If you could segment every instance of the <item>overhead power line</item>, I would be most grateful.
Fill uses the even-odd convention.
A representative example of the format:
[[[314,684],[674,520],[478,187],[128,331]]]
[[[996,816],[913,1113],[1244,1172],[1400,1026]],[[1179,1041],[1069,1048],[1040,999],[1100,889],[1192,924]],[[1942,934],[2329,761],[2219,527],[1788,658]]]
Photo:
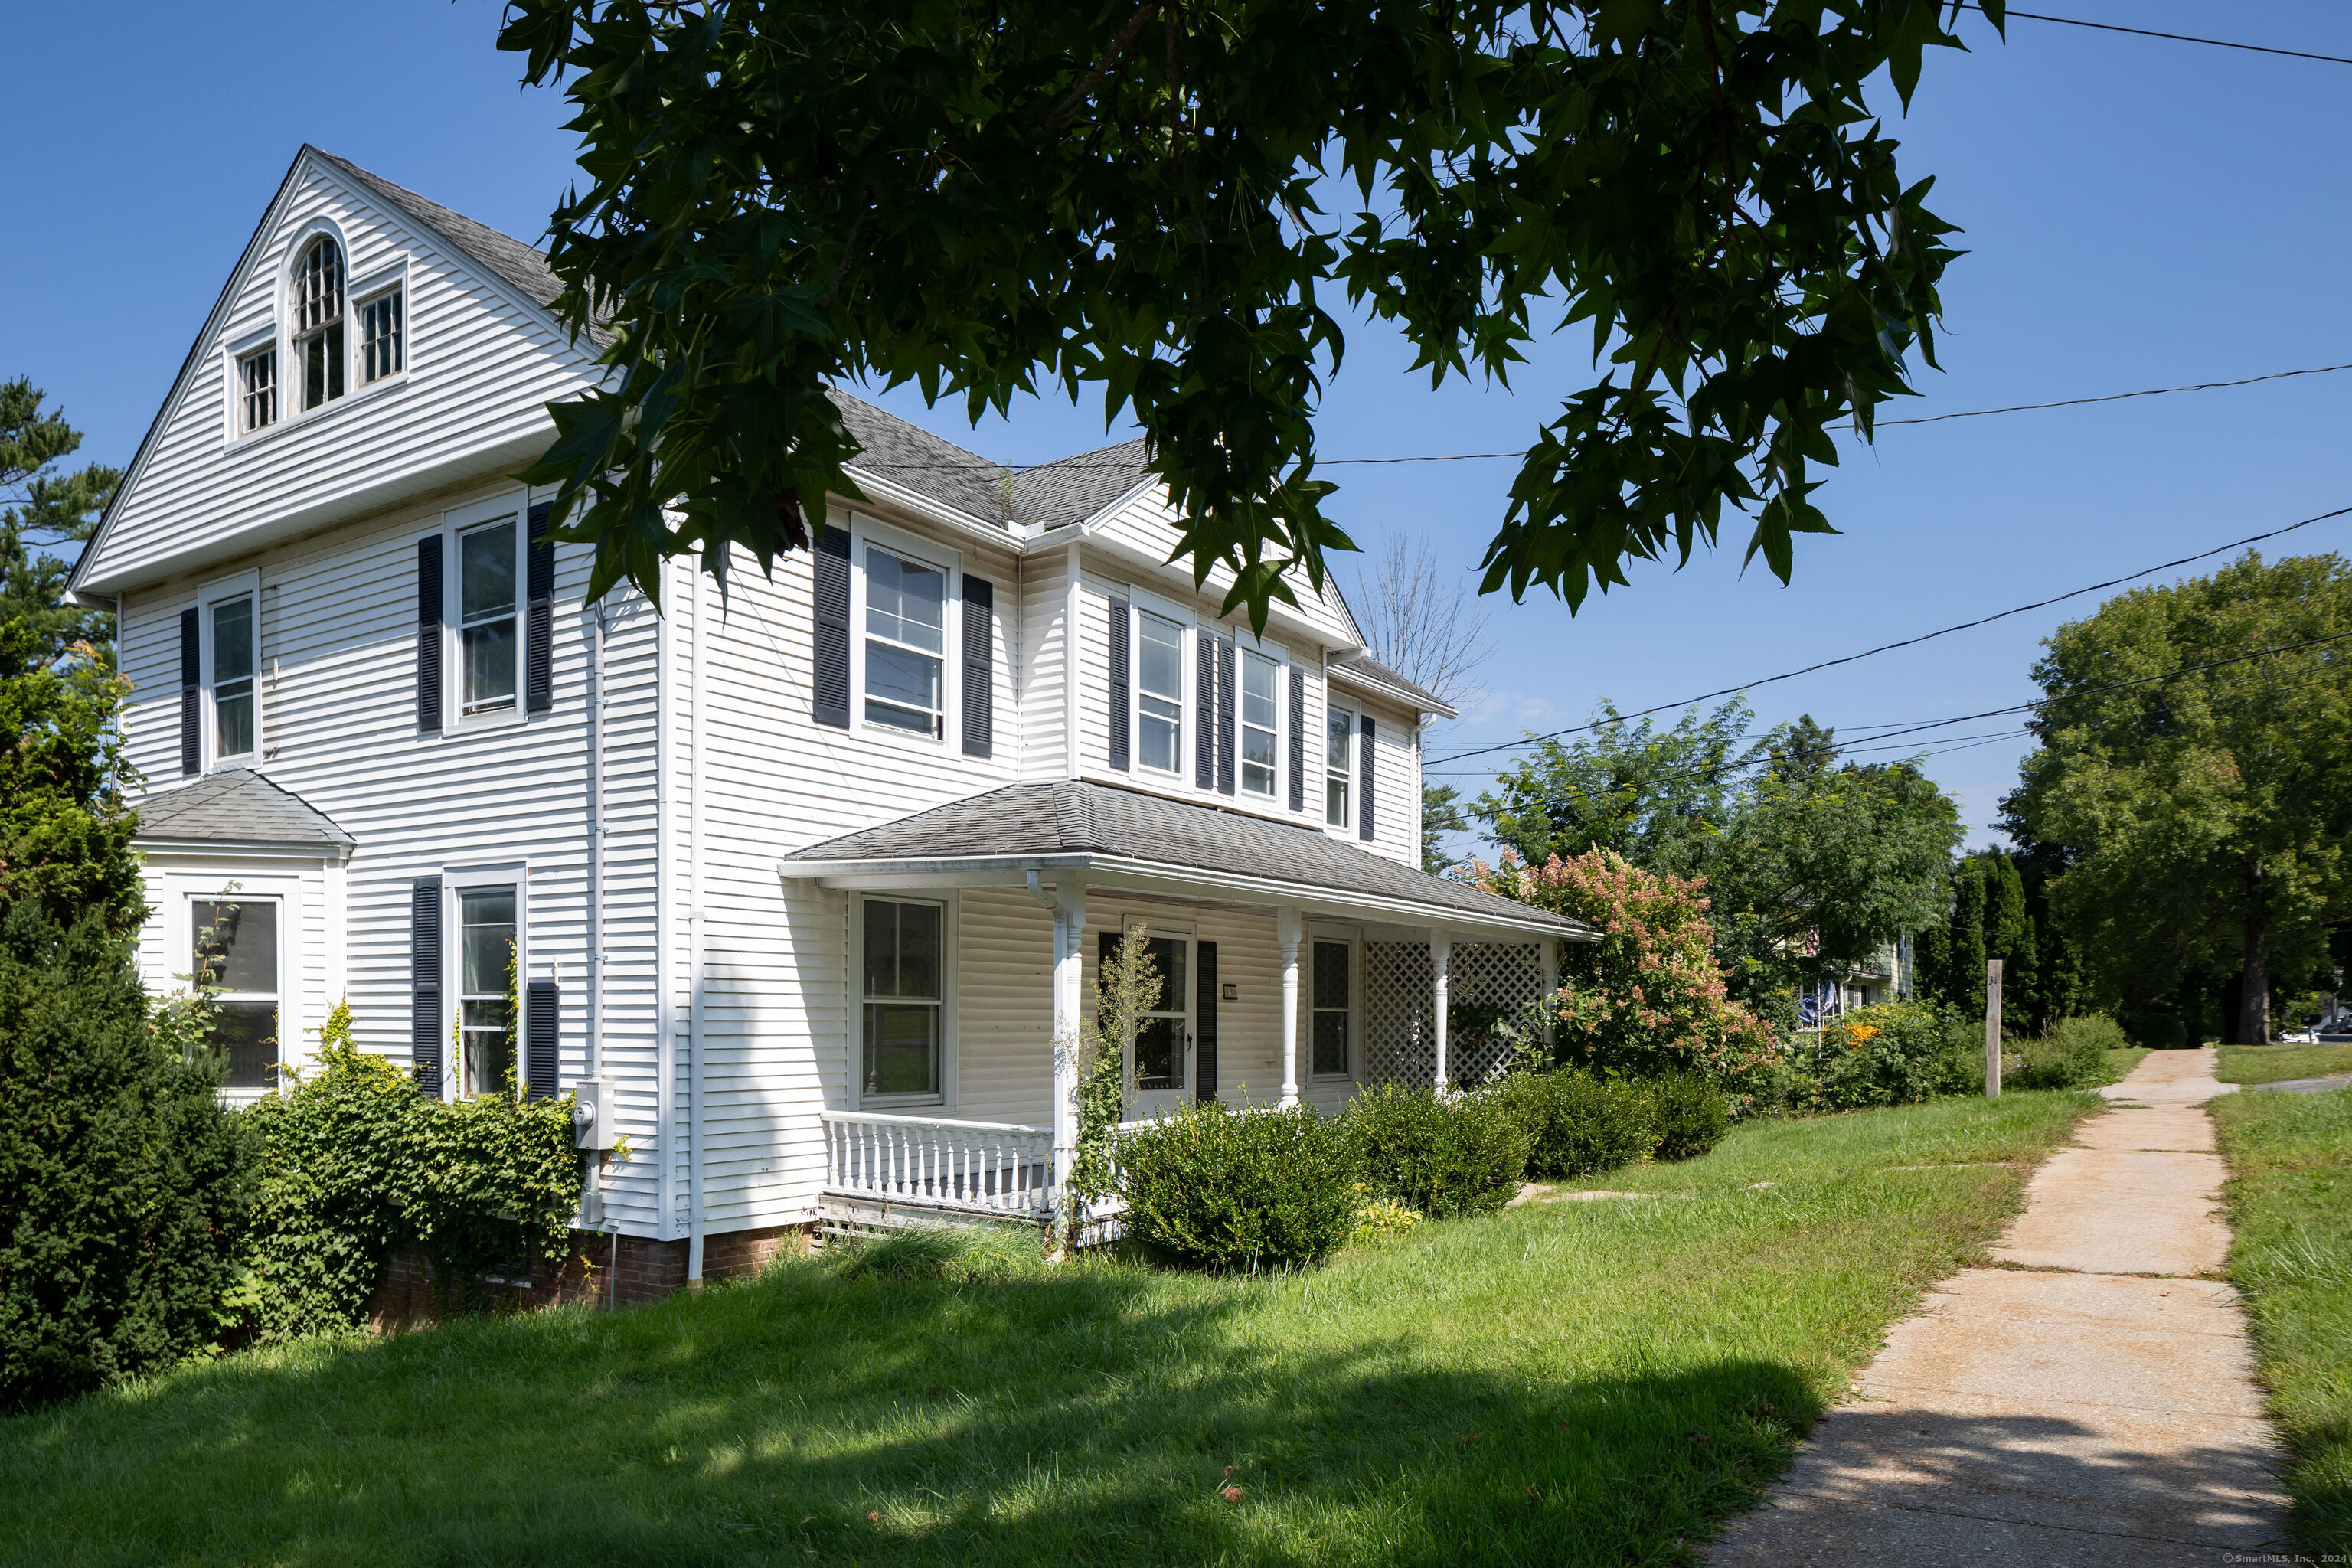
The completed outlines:
[[[2276,372],[2253,376],[1912,417],[1874,420],[1874,429],[2068,407],[2160,395],[2237,387],[2283,379],[2352,370],[2352,363]],[[870,462],[853,458],[847,466],[870,471],[969,471],[992,474],[1030,472],[1048,468],[1066,471],[1095,469],[1133,469],[1134,463],[1067,458],[1043,464],[1023,465],[957,460],[931,462],[901,461]],[[1318,458],[1318,467],[1365,466],[1525,458],[1527,449],[1368,458]]]
[[[2352,64],[2352,58],[2160,31],[2089,20],[2024,12],[2004,7],[2006,16],[2175,41],[2332,63]],[[1964,8],[1982,12],[1983,6],[1960,0]]]
[[[1433,768],[1470,757],[1514,749],[1735,694],[1906,647],[2114,587],[2352,513],[2352,507],[2343,507],[2276,529],[2061,595],[1832,659],[1607,720],[1454,752],[1433,762]]]

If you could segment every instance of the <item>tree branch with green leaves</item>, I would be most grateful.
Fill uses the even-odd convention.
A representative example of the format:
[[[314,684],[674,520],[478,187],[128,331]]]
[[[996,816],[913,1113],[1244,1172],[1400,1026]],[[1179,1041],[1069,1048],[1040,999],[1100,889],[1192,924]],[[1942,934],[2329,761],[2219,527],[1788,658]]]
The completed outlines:
[[[594,595],[626,579],[658,600],[660,563],[688,553],[722,582],[739,547],[763,569],[810,542],[825,494],[862,495],[845,468],[859,453],[827,389],[869,380],[961,400],[973,418],[1042,389],[1099,397],[1108,422],[1132,417],[1181,521],[1174,559],[1234,574],[1223,607],[1264,617],[1352,543],[1325,510],[1335,486],[1318,472],[1314,411],[1346,348],[1331,293],[1402,333],[1434,384],[1475,375],[1506,384],[1539,334],[1589,324],[1596,374],[1535,437],[1484,559],[1483,590],[1550,588],[1574,609],[1592,588],[1624,584],[1626,564],[1716,543],[1726,507],[1755,515],[1746,548],[1786,581],[1798,533],[1834,531],[1811,498],[1842,424],[1868,434],[1880,405],[1908,392],[1910,353],[1931,364],[1950,226],[1926,206],[1930,181],[1905,182],[1864,89],[1883,70],[1907,106],[1929,47],[1958,47],[1960,8],[1939,0],[1645,0],[1558,5],[1197,0],[1080,5],[882,0],[856,7],[724,0],[513,0],[500,37],[532,84],[561,83],[576,110],[583,181],[552,215],[551,255],[567,321],[599,334],[607,383],[551,406],[559,438],[528,478],[559,487],[567,538],[595,542]]]

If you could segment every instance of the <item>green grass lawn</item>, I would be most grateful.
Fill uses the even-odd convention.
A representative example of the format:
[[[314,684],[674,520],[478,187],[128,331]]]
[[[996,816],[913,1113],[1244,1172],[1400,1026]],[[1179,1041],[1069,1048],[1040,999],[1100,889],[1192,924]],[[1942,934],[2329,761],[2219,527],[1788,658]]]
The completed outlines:
[[[2352,1091],[2315,1095],[2241,1093],[2212,1101],[2221,1144],[2232,1173],[2227,1194],[2236,1234],[2230,1273],[2248,1299],[2263,1379],[2294,1461],[2286,1480],[2294,1500],[2297,1544],[2314,1557],[2352,1552]]]
[[[2218,1076],[2222,1081],[2248,1085],[2352,1073],[2352,1045],[2304,1045],[2223,1046],[2219,1048]]]
[[[853,1279],[820,1261],[617,1315],[575,1310],[459,1325],[392,1340],[248,1352],[0,1426],[0,1561],[61,1564],[1123,1563],[1674,1564],[1782,1468],[1801,1436],[1931,1282],[1974,1259],[2013,1210],[2026,1173],[2096,1100],[2050,1092],[1742,1127],[1705,1160],[1617,1173],[1600,1185],[1689,1196],[1529,1204],[1492,1218],[1429,1226],[1302,1274],[1249,1279],[1160,1271],[1113,1256],[960,1284]]]

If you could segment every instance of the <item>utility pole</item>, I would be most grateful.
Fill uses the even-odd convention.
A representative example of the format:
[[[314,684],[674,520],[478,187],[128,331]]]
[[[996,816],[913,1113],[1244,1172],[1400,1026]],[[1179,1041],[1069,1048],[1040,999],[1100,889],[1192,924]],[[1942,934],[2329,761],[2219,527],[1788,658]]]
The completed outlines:
[[[1985,1055],[1985,1093],[1987,1098],[1999,1098],[2001,1092],[2001,1004],[2002,960],[1988,960],[1986,976]]]

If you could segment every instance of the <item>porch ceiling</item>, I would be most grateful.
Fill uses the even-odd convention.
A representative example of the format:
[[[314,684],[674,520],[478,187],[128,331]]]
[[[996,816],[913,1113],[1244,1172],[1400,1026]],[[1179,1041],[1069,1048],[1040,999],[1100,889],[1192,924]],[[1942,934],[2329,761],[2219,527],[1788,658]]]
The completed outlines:
[[[1295,907],[1310,915],[1518,939],[1533,936],[1591,941],[1599,934],[1582,923],[1423,872],[1312,829],[1090,783],[1064,781],[1002,788],[810,847],[780,860],[779,873],[836,887],[866,889],[1009,885],[1081,875],[1089,886],[1255,907]]]

